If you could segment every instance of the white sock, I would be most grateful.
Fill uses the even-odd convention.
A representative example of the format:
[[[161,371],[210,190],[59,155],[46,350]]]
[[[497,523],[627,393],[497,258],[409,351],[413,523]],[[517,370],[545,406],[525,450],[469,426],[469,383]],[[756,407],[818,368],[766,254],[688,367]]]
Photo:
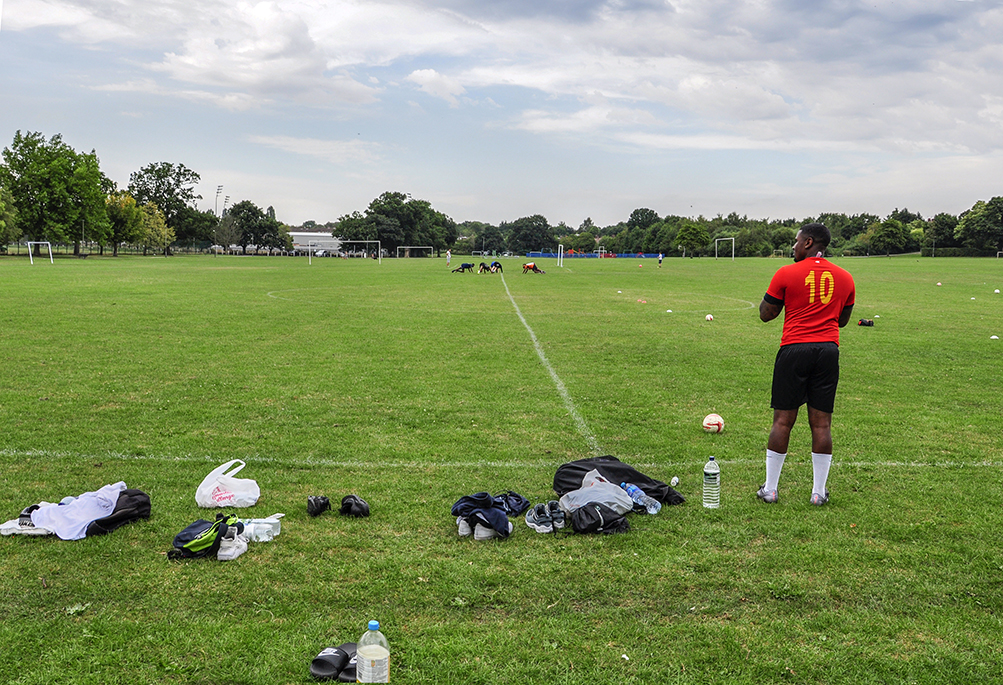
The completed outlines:
[[[814,480],[813,485],[813,494],[817,494],[821,496],[825,496],[827,479],[832,459],[832,454],[822,454],[812,452],[813,476]]]
[[[779,453],[767,448],[766,463],[766,481],[764,489],[769,491],[778,489],[778,483],[782,468],[786,457],[786,453]]]

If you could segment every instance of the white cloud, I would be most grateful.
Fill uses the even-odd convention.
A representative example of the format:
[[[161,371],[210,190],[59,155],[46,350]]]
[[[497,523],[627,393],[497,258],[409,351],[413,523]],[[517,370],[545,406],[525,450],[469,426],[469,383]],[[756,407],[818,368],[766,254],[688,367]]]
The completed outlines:
[[[362,141],[350,140],[346,141],[299,138],[288,136],[258,136],[248,138],[251,142],[299,155],[316,157],[335,164],[374,163],[379,160],[379,145]]]
[[[432,69],[423,69],[414,71],[407,76],[405,80],[417,84],[421,90],[428,94],[445,100],[453,107],[457,107],[459,103],[456,97],[465,93],[464,89],[455,78],[446,77]]]
[[[136,81],[100,85],[91,88],[96,91],[109,92],[141,93],[169,97],[179,98],[193,102],[208,103],[230,111],[244,111],[258,107],[266,103],[260,99],[245,93],[233,92],[214,92],[203,90],[180,90],[166,88],[151,79],[144,79]]]

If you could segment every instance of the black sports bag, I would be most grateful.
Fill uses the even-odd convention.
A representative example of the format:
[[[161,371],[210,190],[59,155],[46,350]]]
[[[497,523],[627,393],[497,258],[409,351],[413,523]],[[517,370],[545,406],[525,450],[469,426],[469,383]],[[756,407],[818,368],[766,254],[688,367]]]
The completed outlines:
[[[567,493],[581,488],[584,475],[594,469],[607,480],[617,485],[623,482],[632,483],[642,489],[646,494],[667,505],[683,504],[685,500],[683,496],[664,482],[651,478],[612,456],[602,456],[568,462],[558,468],[554,478],[553,488],[559,498]]]

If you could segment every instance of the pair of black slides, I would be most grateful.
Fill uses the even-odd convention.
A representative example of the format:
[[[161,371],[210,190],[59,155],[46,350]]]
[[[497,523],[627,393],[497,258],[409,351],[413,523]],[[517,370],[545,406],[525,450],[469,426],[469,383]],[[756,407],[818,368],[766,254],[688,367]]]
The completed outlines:
[[[340,514],[355,517],[368,517],[370,513],[370,509],[368,504],[355,494],[351,494],[344,497],[341,502]],[[328,497],[324,496],[308,496],[307,511],[310,516],[316,517],[331,509],[330,501]]]
[[[345,643],[337,647],[327,647],[311,662],[310,671],[312,676],[319,680],[337,680],[341,682],[357,682],[357,657],[356,653],[357,643]]]

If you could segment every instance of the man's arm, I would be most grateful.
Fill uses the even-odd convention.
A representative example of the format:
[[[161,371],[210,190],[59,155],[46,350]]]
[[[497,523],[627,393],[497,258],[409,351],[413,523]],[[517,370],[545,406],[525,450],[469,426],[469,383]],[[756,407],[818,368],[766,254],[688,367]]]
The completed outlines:
[[[845,327],[849,321],[851,316],[854,304],[851,304],[844,307],[841,312],[839,317],[838,324],[839,327]]]
[[[759,308],[759,313],[761,321],[768,322],[774,319],[779,315],[783,308],[783,302],[775,303],[775,299],[767,295],[761,302]]]

